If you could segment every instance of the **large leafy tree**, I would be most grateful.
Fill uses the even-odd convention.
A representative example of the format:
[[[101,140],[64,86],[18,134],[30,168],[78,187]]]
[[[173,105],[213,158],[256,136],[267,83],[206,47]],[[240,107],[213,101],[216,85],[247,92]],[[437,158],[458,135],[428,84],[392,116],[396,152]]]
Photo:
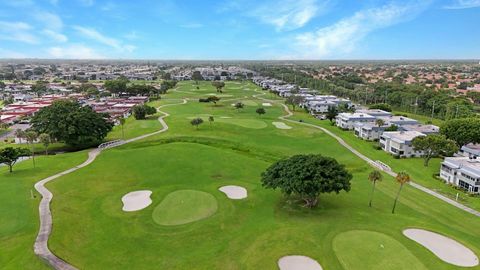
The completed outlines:
[[[197,85],[198,83],[198,81],[202,81],[204,79],[200,72],[201,71],[194,71],[192,74],[192,81],[193,79],[196,83]]]
[[[212,83],[213,84],[211,85],[215,87],[217,92],[222,93],[223,91],[221,90],[225,87],[225,83],[222,81],[213,81]]]
[[[0,164],[4,164],[8,166],[10,174],[13,170],[14,165],[20,157],[29,156],[31,152],[27,149],[23,148],[19,148],[7,147],[8,148],[1,149],[0,152]]]
[[[432,134],[427,136],[420,136],[415,138],[412,142],[415,151],[422,151],[423,153],[422,155],[424,159],[424,166],[427,167],[431,158],[442,155],[449,156],[458,151],[458,147],[454,141],[446,138],[445,136],[436,134]]]
[[[155,108],[147,105],[135,105],[132,110],[135,119],[138,120],[146,119],[146,116],[149,115],[155,114],[157,111]]]
[[[105,89],[112,93],[119,93],[126,92],[127,89],[128,79],[121,77],[121,78],[113,80],[109,80],[104,83],[104,85]]]
[[[94,112],[90,106],[83,106],[77,102],[72,100],[59,100],[54,102],[51,106],[43,108],[31,119],[32,127],[36,132],[49,134],[52,140],[65,142],[67,144],[76,148],[80,148],[93,146],[102,142],[108,132],[112,129],[113,125],[111,122],[106,120],[107,115]]]
[[[440,130],[441,134],[445,135],[449,139],[454,140],[460,147],[466,144],[471,143],[480,143],[480,118],[463,118],[461,119],[455,119],[445,122],[442,126]]]
[[[329,193],[333,192],[338,193],[343,190],[348,192],[351,187],[350,181],[353,177],[346,169],[333,158],[310,154],[311,155],[297,155],[279,161],[270,166],[266,171],[262,173],[262,185],[266,188],[281,189],[284,194],[298,196],[305,202],[305,206],[311,208],[316,206],[318,202],[318,196],[322,193]]]
[[[338,111],[336,107],[334,106],[329,106],[327,110],[327,112],[325,116],[333,125],[333,122],[338,114]]]
[[[200,125],[204,122],[202,118],[195,118],[191,120],[190,123],[191,125],[196,127],[197,130],[199,126]]]
[[[304,98],[302,96],[292,95],[288,97],[287,97],[284,104],[291,105],[293,109],[294,112],[296,107],[297,106],[301,103],[304,102]]]

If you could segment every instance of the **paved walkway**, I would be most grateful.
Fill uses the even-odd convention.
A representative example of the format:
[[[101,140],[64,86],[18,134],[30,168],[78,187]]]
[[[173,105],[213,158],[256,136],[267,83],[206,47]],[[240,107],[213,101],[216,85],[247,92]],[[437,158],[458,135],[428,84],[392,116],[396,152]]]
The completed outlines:
[[[322,130],[325,133],[337,140],[340,144],[346,148],[351,152],[360,158],[365,161],[371,166],[384,172],[392,176],[392,177],[396,177],[398,175],[388,167],[383,166],[375,161],[372,160],[358,151],[352,147],[341,138],[332,132],[322,127],[312,124],[303,122],[299,122],[294,120],[289,119],[293,114],[290,110],[285,104],[276,102],[277,101],[259,97],[261,94],[257,95],[253,95],[255,98],[269,102],[278,104],[282,106],[287,114],[278,118],[280,119],[289,122],[303,125]],[[480,212],[464,205],[443,195],[438,193],[419,184],[412,181],[413,182],[408,183],[413,187],[437,198],[458,208],[474,215],[480,217]]]
[[[54,195],[44,186],[49,182],[62,176],[71,173],[92,163],[103,150],[146,138],[163,132],[167,131],[169,127],[164,120],[164,118],[169,116],[168,113],[160,111],[160,108],[177,105],[186,104],[187,100],[183,99],[181,103],[167,104],[159,107],[158,111],[163,114],[157,119],[163,127],[158,131],[123,141],[119,141],[102,148],[95,148],[88,153],[88,158],[86,161],[79,165],[62,172],[41,180],[34,185],[35,189],[41,194],[42,198],[39,207],[40,226],[38,234],[34,244],[34,253],[49,264],[53,268],[59,270],[75,270],[76,268],[58,257],[54,254],[51,251],[48,247],[48,242],[52,229],[52,216],[50,208],[50,204]]]

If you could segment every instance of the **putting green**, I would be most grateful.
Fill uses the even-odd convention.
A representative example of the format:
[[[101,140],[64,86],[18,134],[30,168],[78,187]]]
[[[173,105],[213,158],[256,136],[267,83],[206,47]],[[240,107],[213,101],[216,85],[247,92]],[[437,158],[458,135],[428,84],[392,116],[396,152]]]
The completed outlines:
[[[152,217],[157,224],[168,226],[186,224],[206,218],[212,215],[216,212],[218,207],[217,202],[214,196],[205,192],[193,190],[178,190],[167,195],[159,205],[157,205],[153,212]]]
[[[393,270],[400,270],[404,269],[419,270],[426,270],[427,268],[405,247],[401,243],[387,235],[378,232],[358,230],[354,230],[338,234],[333,241],[333,248],[338,258],[344,269],[348,269]]]
[[[255,102],[251,100],[245,100],[241,102],[247,106],[255,106],[259,105]]]

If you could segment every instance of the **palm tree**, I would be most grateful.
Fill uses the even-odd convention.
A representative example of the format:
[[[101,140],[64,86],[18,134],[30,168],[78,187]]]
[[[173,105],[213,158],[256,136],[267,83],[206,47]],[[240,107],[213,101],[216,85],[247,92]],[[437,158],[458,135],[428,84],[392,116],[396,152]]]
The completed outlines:
[[[396,180],[400,185],[400,187],[397,193],[392,210],[392,214],[394,214],[397,201],[400,195],[403,185],[411,181],[411,179],[409,175],[405,172],[399,172],[395,178]]]
[[[384,125],[385,123],[385,121],[381,119],[376,119],[375,123],[378,128],[379,128],[378,133],[378,140],[380,140],[380,127]]]
[[[37,139],[38,138],[38,134],[34,131],[28,131],[25,133],[25,137],[27,141],[27,142],[30,146],[31,147],[31,151],[33,163],[34,169],[35,167],[35,158],[34,147],[34,143]]]
[[[214,121],[214,117],[213,116],[209,116],[208,120],[210,124],[211,125]]]
[[[124,125],[126,121],[124,117],[120,117],[119,122],[121,126],[122,134],[122,139],[124,139]]]
[[[45,133],[43,133],[38,136],[39,140],[43,145],[45,148],[45,155],[48,155],[48,148],[51,142],[51,138],[50,138],[49,134]]]
[[[373,206],[372,205],[372,202],[374,194],[376,184],[377,180],[379,182],[381,182],[383,178],[383,176],[380,171],[376,170],[374,170],[369,174],[368,178],[373,184],[371,195],[369,203],[369,207]]]
[[[16,129],[15,132],[14,136],[15,135],[19,140],[20,145],[22,143],[22,139],[25,137],[25,133],[24,130],[20,129]]]

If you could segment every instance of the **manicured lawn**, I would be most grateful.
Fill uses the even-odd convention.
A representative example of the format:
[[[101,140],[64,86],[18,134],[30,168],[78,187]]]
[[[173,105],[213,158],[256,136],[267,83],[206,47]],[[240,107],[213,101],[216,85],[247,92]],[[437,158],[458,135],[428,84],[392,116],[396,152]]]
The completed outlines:
[[[158,224],[168,226],[185,224],[206,218],[212,215],[216,212],[218,207],[216,199],[214,196],[206,192],[194,190],[178,190],[167,195],[158,206],[156,206],[153,212],[153,220]]]
[[[106,150],[90,165],[62,177],[47,185],[55,196],[52,202],[54,228],[49,244],[54,253],[81,269],[278,269],[277,260],[286,255],[306,255],[316,260],[326,269],[347,269],[344,265],[359,265],[350,269],[374,269],[376,259],[385,270],[404,269],[458,269],[440,260],[428,250],[403,236],[401,232],[404,228],[419,227],[450,236],[480,254],[480,219],[462,211],[409,186],[404,186],[395,215],[391,214],[391,209],[398,187],[393,178],[387,176],[378,186],[372,208],[367,207],[372,184],[366,179],[371,167],[341,146],[332,138],[319,130],[288,122],[292,129],[282,130],[272,125],[284,112],[280,106],[266,107],[267,114],[259,117],[255,112],[257,106],[248,106],[238,111],[230,105],[237,100],[254,102],[261,106],[261,101],[250,96],[259,94],[251,83],[243,85],[228,81],[223,94],[232,96],[222,98],[218,105],[199,103],[197,99],[215,91],[209,82],[200,82],[198,91],[195,82],[180,82],[176,91],[171,91],[158,104],[178,103],[180,98],[188,98],[188,104],[162,108],[172,116],[165,119],[170,128],[167,132],[149,137],[141,141]],[[300,153],[315,153],[334,157],[353,174],[352,187],[350,193],[321,194],[318,208],[309,210],[284,197],[280,191],[266,190],[260,184],[260,174],[273,162],[281,158]],[[152,205],[137,212],[122,212],[122,195],[137,190],[152,190]],[[248,198],[241,200],[229,200],[218,188],[227,185],[238,185],[248,189]],[[197,129],[190,124],[190,117],[214,115],[215,122],[203,124]],[[266,127],[258,129],[231,123],[246,120],[265,123]],[[11,269],[35,268],[35,262],[27,260],[25,268],[18,259],[10,264]],[[31,245],[26,245],[16,251],[31,253]],[[169,222],[169,226],[158,224],[155,219]],[[385,243],[386,250],[378,250],[379,243]],[[28,220],[32,223],[38,222],[33,216]],[[195,191],[193,195],[184,191]]]
[[[44,157],[38,157],[36,160],[36,168],[33,168],[32,162],[29,160],[21,162],[14,166],[14,171],[10,174],[6,166],[0,166],[0,211],[1,215],[0,230],[0,255],[1,269],[30,269],[34,270],[41,269],[48,269],[43,262],[36,257],[33,252],[33,243],[35,239],[39,225],[38,216],[38,205],[40,198],[33,188],[34,183],[44,178],[59,172],[69,167],[82,163],[86,158],[86,152],[80,152]],[[35,197],[31,196],[32,192]]]
[[[440,260],[424,248],[405,238],[400,232],[407,227],[420,227],[450,235],[480,254],[480,220],[408,186],[402,192],[396,215],[390,213],[398,185],[388,175],[378,186],[373,209],[367,206],[371,185],[366,177],[372,168],[339,145],[335,140],[318,130],[290,123],[291,130],[280,130],[271,125],[284,112],[280,106],[266,108],[267,114],[261,117],[255,114],[256,106],[248,106],[239,111],[230,106],[232,99],[249,100],[261,104],[258,99],[244,98],[258,93],[233,84],[228,83],[224,93],[232,95],[217,106],[197,102],[196,98],[205,96],[195,89],[192,82],[181,82],[178,87],[184,92],[172,91],[165,97],[170,99],[190,98],[188,104],[163,108],[172,116],[166,119],[170,127],[168,132],[150,137],[142,141],[105,151],[93,164],[48,185],[57,196],[52,205],[55,227],[50,244],[55,253],[83,269],[277,269],[276,261],[282,256],[294,254],[306,255],[315,259],[326,269],[343,269],[343,262],[333,243],[337,235],[350,231],[373,231],[381,233],[383,237],[365,237],[353,238],[346,253],[356,257],[351,260],[362,260],[364,253],[355,254],[361,240],[370,249],[372,258],[379,258],[383,253],[375,253],[374,246],[383,240],[389,246],[388,253],[394,263],[412,257],[411,267],[429,269],[457,269]],[[309,210],[288,201],[278,191],[266,190],[260,184],[260,173],[275,160],[298,153],[319,153],[334,157],[346,166],[354,175],[352,190],[348,193],[321,195],[318,209]],[[181,225],[166,226],[157,224],[152,217],[174,217],[197,211],[190,201],[184,201],[190,210],[184,210],[176,197],[174,201],[169,196],[183,190],[193,190],[205,192],[215,197],[219,208],[211,216]],[[121,197],[132,190],[152,190],[152,205],[141,211],[126,213],[122,211]],[[248,191],[248,198],[237,201],[229,199],[217,189],[228,184],[244,186]],[[232,120],[250,119],[266,123],[268,127],[257,129],[231,124]],[[190,125],[190,117],[214,115],[214,124],[204,123],[198,130]],[[399,269],[398,265],[384,262],[384,269]],[[366,262],[355,269],[370,269],[370,262]],[[211,87],[207,83],[201,82],[200,89]],[[162,204],[160,216],[155,208]],[[390,244],[399,252],[392,252]],[[174,208],[182,209],[175,214]]]
[[[384,234],[372,231],[354,230],[338,234],[334,239],[333,244],[333,248],[342,265],[346,270],[363,269],[375,270],[394,269],[426,270],[427,269],[418,258],[417,258],[404,246],[399,242],[391,237]]]

